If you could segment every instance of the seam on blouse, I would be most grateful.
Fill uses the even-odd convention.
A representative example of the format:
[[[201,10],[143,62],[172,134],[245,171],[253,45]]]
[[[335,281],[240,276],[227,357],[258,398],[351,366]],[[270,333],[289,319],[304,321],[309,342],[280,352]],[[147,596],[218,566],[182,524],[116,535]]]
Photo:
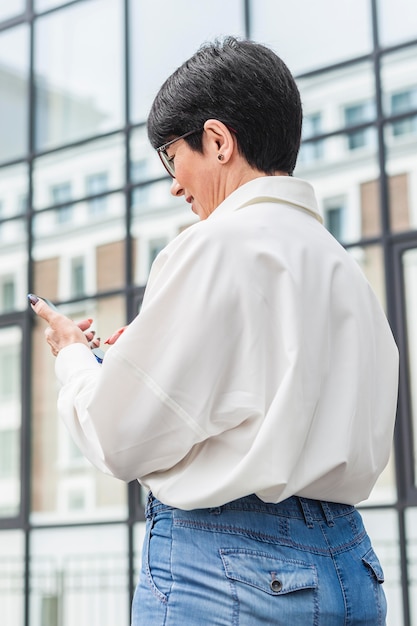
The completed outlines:
[[[133,368],[143,382],[161,401],[165,405],[171,409],[177,416],[194,430],[197,435],[205,439],[209,436],[207,432],[198,425],[193,418],[158,385],[156,381],[129,359],[121,355],[120,352],[115,351],[113,356],[117,359],[128,364]]]

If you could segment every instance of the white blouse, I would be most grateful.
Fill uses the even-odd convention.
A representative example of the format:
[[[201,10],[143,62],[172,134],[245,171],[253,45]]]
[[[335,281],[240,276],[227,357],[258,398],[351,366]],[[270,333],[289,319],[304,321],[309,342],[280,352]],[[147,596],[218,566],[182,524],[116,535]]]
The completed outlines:
[[[386,317],[357,263],[323,226],[312,187],[305,181],[288,177],[262,177],[247,183],[230,195],[209,217],[185,230],[159,254],[152,267],[141,311],[114,345],[107,350],[103,365],[98,364],[88,347],[76,343],[61,350],[56,361],[56,372],[61,385],[58,409],[79,448],[96,467],[125,481],[137,479],[165,504],[185,509],[216,506],[252,493],[269,502],[277,502],[295,494],[306,497],[355,504],[366,499],[389,458],[396,410],[398,354]]]

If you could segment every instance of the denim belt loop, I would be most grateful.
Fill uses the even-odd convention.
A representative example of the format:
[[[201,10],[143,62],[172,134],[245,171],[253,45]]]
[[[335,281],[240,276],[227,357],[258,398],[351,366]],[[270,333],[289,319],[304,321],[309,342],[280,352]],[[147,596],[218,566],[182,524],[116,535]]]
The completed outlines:
[[[335,524],[332,512],[328,503],[328,502],[324,501],[320,501],[321,506],[328,526],[331,527]]]
[[[312,528],[314,527],[314,523],[312,515],[309,507],[307,502],[304,498],[300,497],[298,497],[299,502],[305,519],[306,524],[308,528]]]

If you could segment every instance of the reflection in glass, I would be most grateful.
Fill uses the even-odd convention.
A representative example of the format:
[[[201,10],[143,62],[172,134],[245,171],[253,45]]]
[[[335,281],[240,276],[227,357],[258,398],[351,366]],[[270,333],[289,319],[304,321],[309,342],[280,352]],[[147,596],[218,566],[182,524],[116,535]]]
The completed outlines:
[[[28,148],[28,100],[29,40],[28,36],[29,32],[27,26],[22,25],[0,33],[0,162],[13,160],[24,155]],[[1,6],[8,4],[4,2]]]
[[[3,222],[0,221],[0,313],[8,313],[17,310],[22,310],[27,308],[27,244],[26,221],[22,219],[13,219]]]
[[[54,360],[44,338],[45,323],[36,317],[35,322],[33,361],[33,418],[32,431],[33,435],[32,498],[32,521],[37,523],[71,521],[88,521],[100,519],[119,519],[127,516],[126,487],[124,483],[95,469],[82,455],[71,439],[65,427],[57,415],[57,387],[50,382],[55,380],[54,367]],[[60,307],[61,311],[76,321],[88,318],[95,320],[92,327],[103,338],[109,337],[116,329],[126,324],[124,298],[114,298],[86,301]]]
[[[34,10],[37,12],[45,11],[49,9],[51,9],[64,4],[68,2],[68,0],[33,0],[34,2]]]
[[[316,0],[310,3],[303,0],[293,0],[289,3],[282,0],[251,0],[252,29],[250,35],[252,39],[271,45],[294,73],[300,73],[326,66],[351,58],[369,53],[372,45],[370,3],[359,0]]]
[[[123,123],[122,21],[121,3],[110,0],[92,0],[88,2],[78,3],[40,18],[35,23],[35,30],[36,148],[42,149],[74,141],[120,127]]]
[[[27,166],[24,164],[18,164],[16,165],[0,168],[0,221],[4,219],[24,214],[27,208]]]
[[[38,209],[46,207],[56,203],[69,201],[123,187],[124,181],[125,157],[123,139],[119,134],[108,137],[72,148],[53,152],[34,160],[34,208]],[[101,199],[91,200],[90,205],[93,215],[99,207],[101,215],[105,213],[108,200]]]
[[[371,539],[373,546],[383,568],[385,579],[383,587],[386,595],[388,607],[387,618],[387,626],[397,626],[403,623],[401,579],[398,526],[397,513],[393,510],[369,510],[362,508],[360,512],[363,518],[365,526]]]
[[[0,517],[12,517],[18,514],[20,506],[20,440],[21,418],[21,353],[22,335],[20,327],[16,326],[0,328]]]
[[[130,149],[131,157],[130,174],[132,183],[139,183],[154,178],[166,176],[166,173],[156,152],[151,146],[147,137],[146,127],[144,126],[135,130],[131,136]]]
[[[417,383],[417,326],[416,322],[417,318],[417,249],[409,249],[402,256],[405,293],[407,332],[409,373],[412,414],[413,451],[414,459],[414,480],[417,487]]]
[[[411,615],[411,624],[417,624],[417,508],[410,508],[406,510],[406,530],[407,544],[409,592]]]
[[[375,103],[375,85],[372,64],[362,62],[343,68],[339,68],[315,75],[297,79],[297,83],[302,97],[304,117],[303,128],[303,140],[322,133],[332,132],[346,126],[372,121],[375,117],[376,110]]]
[[[31,579],[30,614],[34,624],[41,626],[54,626],[61,624],[68,626],[101,626],[128,625],[129,615],[127,545],[127,530],[117,525],[75,529],[67,528],[33,531],[31,545]]]
[[[401,115],[400,119],[395,119],[384,127],[384,137],[387,155],[387,165],[390,217],[392,231],[398,232],[417,228],[417,199],[415,191],[415,179],[417,172],[416,154],[417,142],[417,47],[408,50],[404,50],[385,57],[382,65],[385,109],[387,115]]]
[[[114,193],[103,197],[101,209],[97,214],[96,206],[92,206],[90,200],[72,204],[65,201],[65,197],[61,197],[63,204],[56,209],[36,214],[33,222],[35,267],[34,265],[35,292],[52,300],[64,300],[82,296],[90,296],[100,291],[122,288],[125,278],[124,256],[125,242],[124,197],[120,194]],[[79,265],[81,258],[84,265],[84,290],[82,294],[72,288],[74,260]]]
[[[382,57],[381,71],[382,75],[382,85],[384,92],[384,111],[386,115],[397,115],[417,110],[417,45],[391,53]],[[393,123],[394,137],[402,135],[402,125],[398,123]]]
[[[409,40],[417,39],[417,16],[415,0],[378,0],[379,31],[381,44],[385,46],[392,45]]]
[[[351,243],[360,239],[379,235],[381,231],[379,193],[379,173],[377,159],[375,129],[367,129],[369,135],[367,144],[357,149],[351,149],[347,134],[336,135],[328,138],[302,144],[296,169],[295,176],[306,179],[313,184],[326,227],[338,240],[345,244]]]
[[[135,243],[134,278],[136,284],[142,285],[146,283],[152,263],[159,251],[164,247],[182,231],[199,219],[190,209],[190,205],[186,203],[183,197],[177,198],[170,194],[172,180],[167,175],[164,180],[158,182],[137,187],[132,190],[132,235]]]
[[[18,15],[25,10],[26,0],[7,0],[9,1],[4,1],[0,3],[0,21],[6,20]]]
[[[24,561],[23,557],[24,545],[24,539],[23,532],[17,531],[2,531],[0,534],[0,595],[1,621],[4,626],[23,626],[24,588]]]
[[[129,16],[131,51],[130,67],[131,71],[131,120],[140,122],[146,119],[151,103],[159,88],[167,77],[199,48],[202,43],[225,34],[244,37],[244,27],[243,2],[239,0],[200,0],[194,3],[187,0],[163,3],[163,19],[161,19],[161,5],[147,0],[129,0]],[[149,25],[158,24],[157,37],[154,28]],[[178,19],[182,15],[187,19]]]

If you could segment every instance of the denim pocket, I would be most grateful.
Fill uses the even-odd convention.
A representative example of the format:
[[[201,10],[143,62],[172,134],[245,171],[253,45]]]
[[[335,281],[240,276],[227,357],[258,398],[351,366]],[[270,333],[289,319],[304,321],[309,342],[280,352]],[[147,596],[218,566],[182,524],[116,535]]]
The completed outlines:
[[[241,549],[222,549],[220,552],[226,575],[229,579],[246,584],[259,589],[270,595],[282,595],[304,589],[315,589],[318,584],[317,574],[315,566],[298,560],[283,560],[266,553]]]
[[[307,616],[312,624],[318,623],[318,604],[317,600],[318,586],[318,578],[316,567],[310,563],[292,559],[278,558],[273,555],[263,552],[232,548],[219,550],[226,576],[231,586],[234,603],[234,625],[247,626],[253,624],[253,607],[256,606],[257,623],[271,623],[284,626],[290,624],[294,626],[301,624],[305,626]]]
[[[378,583],[382,584],[385,580],[383,571],[381,565],[377,556],[372,548],[362,557],[363,563],[371,570],[374,576]]]

